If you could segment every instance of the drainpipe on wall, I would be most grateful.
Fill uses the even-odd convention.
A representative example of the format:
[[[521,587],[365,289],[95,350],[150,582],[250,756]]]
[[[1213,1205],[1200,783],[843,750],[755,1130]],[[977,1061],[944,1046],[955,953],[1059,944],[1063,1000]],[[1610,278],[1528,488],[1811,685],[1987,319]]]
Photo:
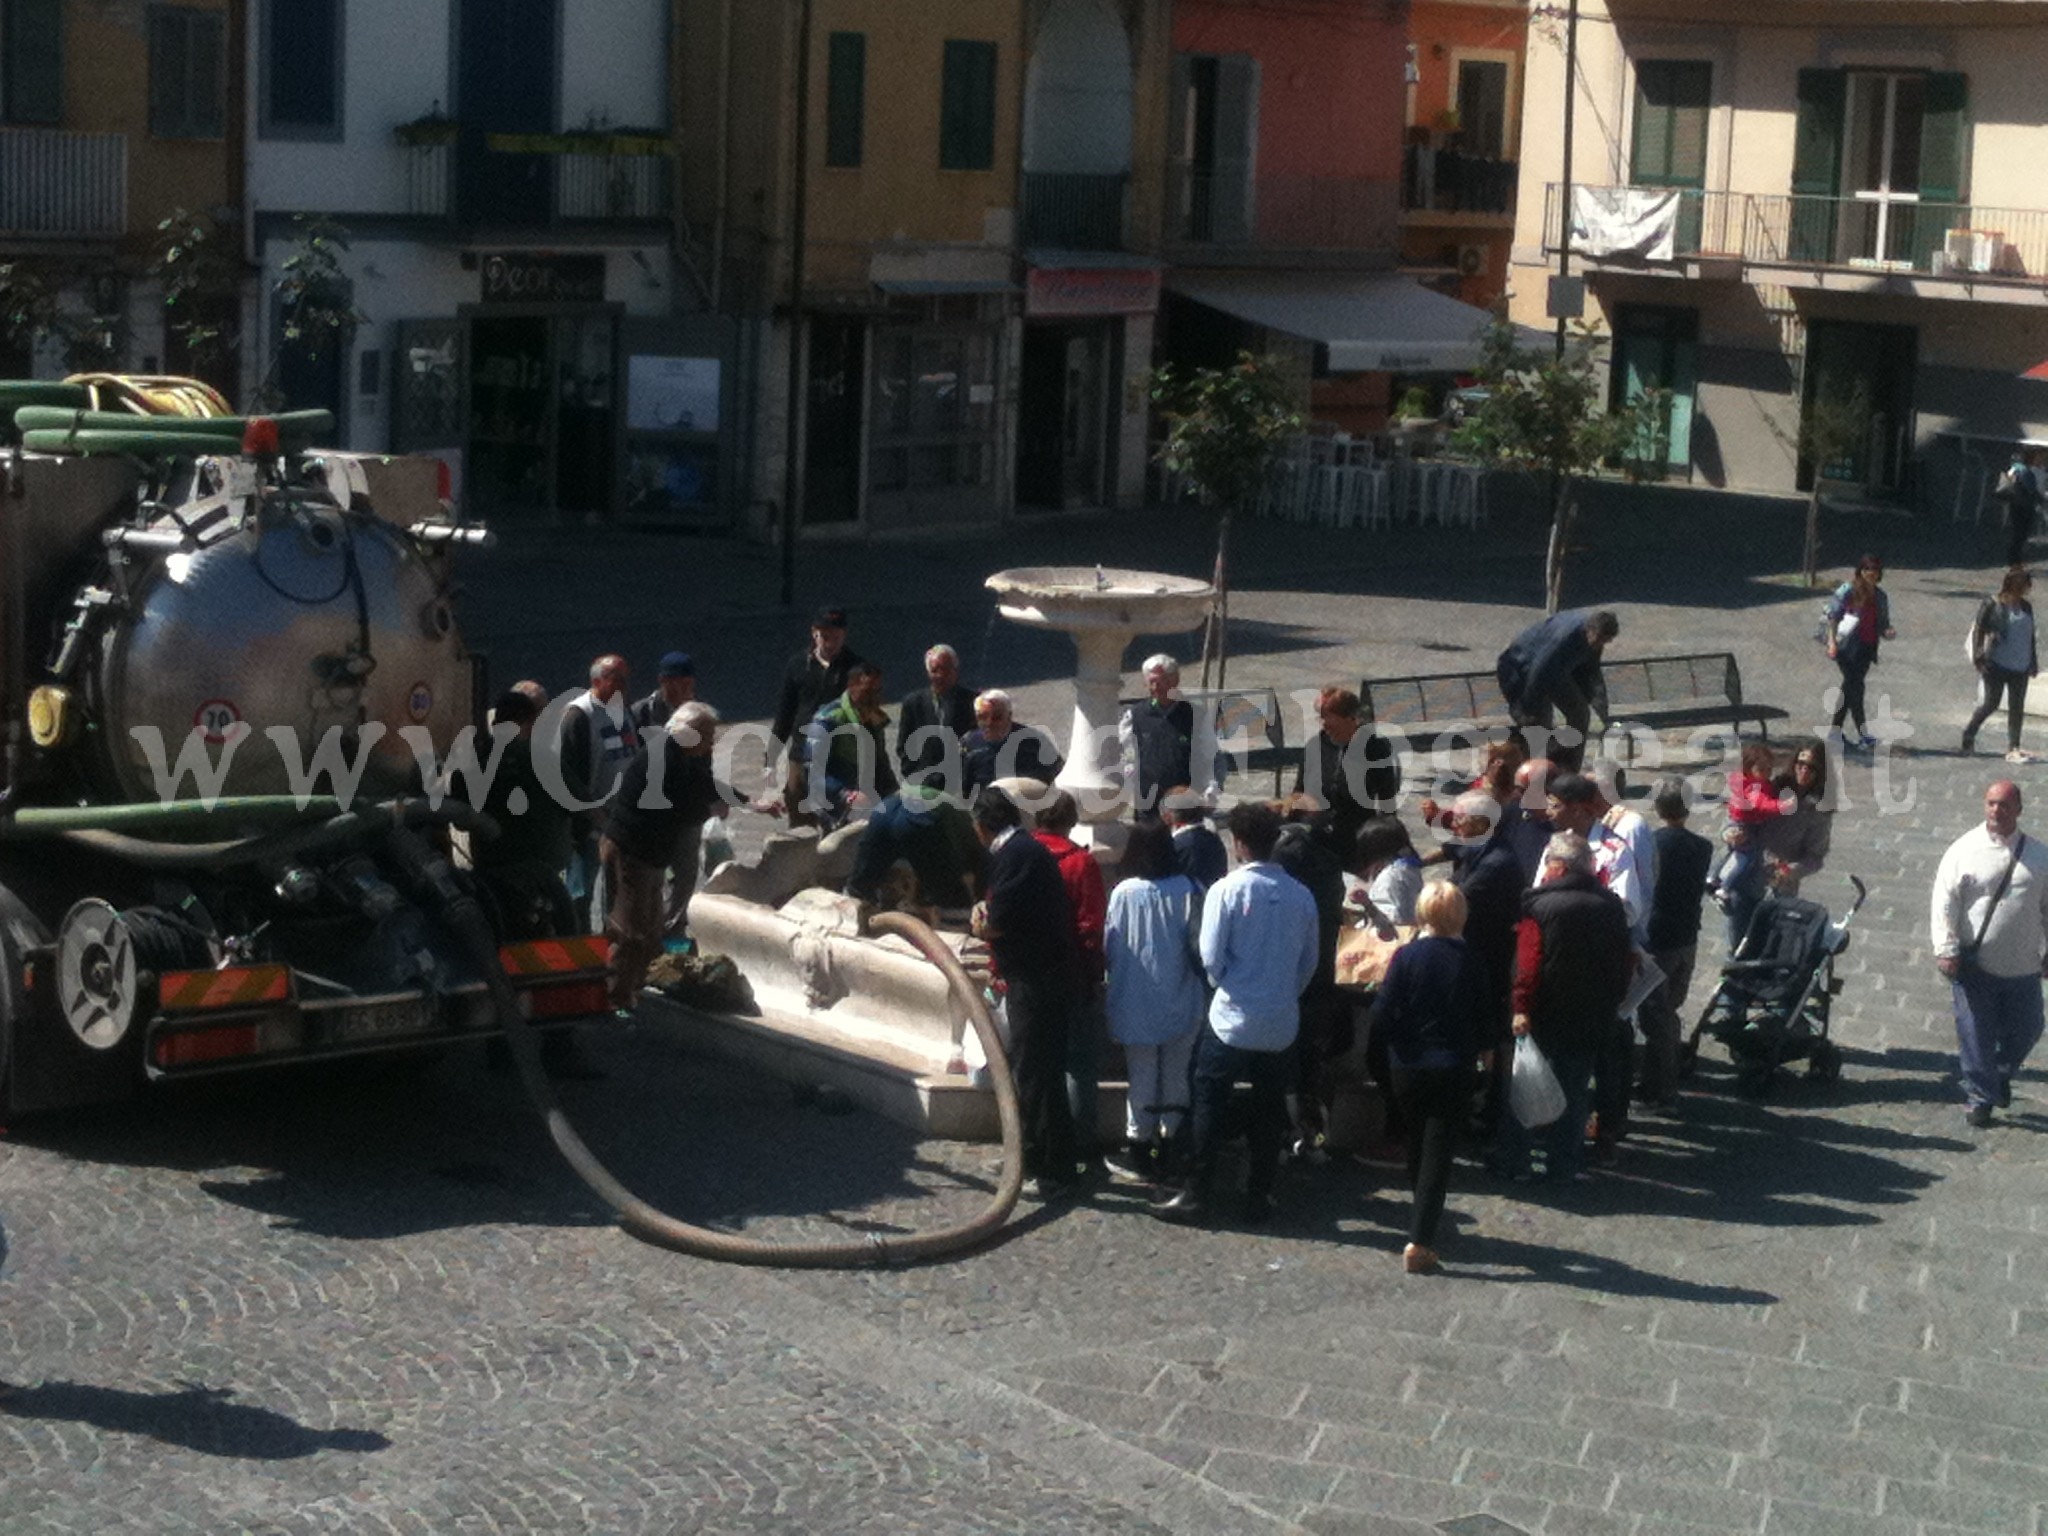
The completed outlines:
[[[796,536],[803,486],[805,315],[810,70],[813,0],[798,0],[799,14],[795,67],[794,163],[790,237],[785,475],[781,513],[780,604],[786,608],[794,604]]]
[[[1572,250],[1572,217],[1575,96],[1579,0],[1569,0],[1565,55],[1565,94],[1563,124],[1563,162],[1561,188],[1561,221],[1558,276],[1560,281],[1569,276]],[[1564,358],[1567,342],[1567,320],[1561,312],[1556,319],[1555,356],[1560,363]]]
[[[729,212],[731,77],[733,55],[732,0],[723,0],[720,16],[719,47],[720,60],[716,103],[717,125],[717,153],[710,283],[712,308],[715,313],[722,310]]]

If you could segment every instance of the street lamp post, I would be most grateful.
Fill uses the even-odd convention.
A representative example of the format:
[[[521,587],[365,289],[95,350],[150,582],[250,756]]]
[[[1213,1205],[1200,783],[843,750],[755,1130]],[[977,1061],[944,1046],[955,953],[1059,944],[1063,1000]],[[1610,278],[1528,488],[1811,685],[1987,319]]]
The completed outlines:
[[[1563,133],[1558,281],[1561,289],[1570,275],[1573,221],[1572,213],[1575,100],[1579,0],[1568,0],[1564,74]],[[1567,319],[1562,302],[1556,305],[1555,357],[1562,362],[1567,344]]]

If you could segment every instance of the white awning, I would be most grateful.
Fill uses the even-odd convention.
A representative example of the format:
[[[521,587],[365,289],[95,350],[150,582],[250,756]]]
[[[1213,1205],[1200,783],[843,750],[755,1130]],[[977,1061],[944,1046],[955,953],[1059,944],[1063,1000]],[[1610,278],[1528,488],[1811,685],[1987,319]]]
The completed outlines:
[[[1441,373],[1471,371],[1481,359],[1480,333],[1491,317],[1489,311],[1430,290],[1410,278],[1394,274],[1180,271],[1168,275],[1167,287],[1175,293],[1250,322],[1327,346],[1329,369],[1334,372]]]

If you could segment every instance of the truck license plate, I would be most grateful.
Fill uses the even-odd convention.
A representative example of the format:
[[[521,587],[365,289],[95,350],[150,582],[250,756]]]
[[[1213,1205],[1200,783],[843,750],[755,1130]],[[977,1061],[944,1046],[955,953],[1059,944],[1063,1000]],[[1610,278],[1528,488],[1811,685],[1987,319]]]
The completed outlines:
[[[436,1026],[436,1008],[426,997],[348,1007],[336,1010],[333,1019],[331,1037],[335,1043],[353,1043],[427,1032]]]

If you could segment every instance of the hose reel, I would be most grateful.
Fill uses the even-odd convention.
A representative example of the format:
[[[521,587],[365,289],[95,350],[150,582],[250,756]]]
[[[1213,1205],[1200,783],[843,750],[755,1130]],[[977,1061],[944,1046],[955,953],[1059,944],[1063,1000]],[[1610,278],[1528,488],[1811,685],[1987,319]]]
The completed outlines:
[[[104,900],[90,897],[75,904],[61,922],[57,948],[59,999],[67,1024],[83,1045],[99,1052],[120,1046],[142,1010],[136,950],[133,935],[119,912]]]

